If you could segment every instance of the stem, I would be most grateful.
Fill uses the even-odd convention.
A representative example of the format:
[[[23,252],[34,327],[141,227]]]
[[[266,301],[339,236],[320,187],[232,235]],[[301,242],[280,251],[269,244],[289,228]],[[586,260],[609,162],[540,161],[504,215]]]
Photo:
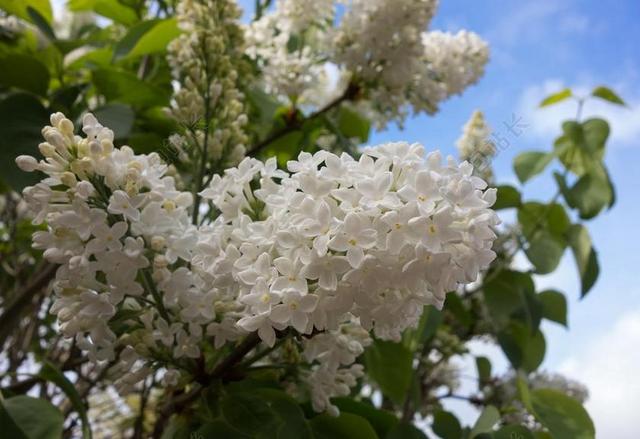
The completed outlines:
[[[157,290],[154,282],[148,270],[142,270],[143,280],[152,296],[154,298],[155,304],[161,317],[169,324],[171,323],[171,319],[168,312],[165,307],[163,302],[163,298]]]
[[[36,269],[37,274],[34,275],[32,282],[26,285],[22,290],[17,292],[15,296],[17,300],[5,307],[4,311],[0,317],[0,346],[3,346],[6,339],[11,333],[15,325],[19,320],[23,311],[32,301],[35,296],[43,292],[48,285],[50,281],[55,275],[58,266],[45,262],[42,267]]]
[[[439,399],[446,399],[446,398],[462,400],[478,405],[485,405],[486,401],[483,399],[478,397],[472,396],[459,395],[451,393],[447,393],[436,398]]]
[[[204,119],[205,123],[204,132],[204,137],[200,159],[201,159],[198,173],[194,188],[194,203],[192,215],[192,225],[198,225],[199,208],[201,199],[199,193],[202,189],[208,158],[208,143],[210,130],[211,116],[210,90],[209,75],[209,67],[206,47],[204,47],[206,43],[202,42],[203,57],[202,57],[205,63],[204,70],[204,76],[206,88],[203,96],[205,104]]]
[[[247,359],[240,364],[240,368],[245,368],[253,364],[271,353],[281,346],[281,345],[289,338],[285,336],[276,342],[273,347],[266,349],[259,353]]]

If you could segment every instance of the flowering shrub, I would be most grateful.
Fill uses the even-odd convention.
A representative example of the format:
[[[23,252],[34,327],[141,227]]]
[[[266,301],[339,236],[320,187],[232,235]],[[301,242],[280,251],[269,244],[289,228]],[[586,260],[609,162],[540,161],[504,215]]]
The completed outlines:
[[[401,125],[410,114],[436,114],[440,103],[478,81],[488,60],[488,46],[468,30],[452,34],[427,29],[438,5],[432,0],[271,1],[257,3],[255,18],[245,25],[233,0],[183,0],[176,2],[70,2],[76,15],[67,29],[52,24],[47,2],[26,1],[25,7],[0,4],[11,17],[1,17],[0,59],[14,73],[0,76],[0,143],[9,139],[20,173],[7,159],[0,217],[3,295],[0,304],[1,377],[0,422],[11,437],[203,437],[426,437],[419,424],[442,438],[531,437],[532,431],[553,437],[594,437],[593,423],[581,405],[588,393],[579,383],[538,370],[546,351],[541,319],[566,325],[566,298],[558,290],[536,291],[533,274],[553,273],[566,249],[572,249],[585,295],[595,283],[600,268],[586,228],[578,219],[588,220],[613,204],[613,187],[602,160],[609,131],[606,120],[566,121],[552,152],[521,152],[513,166],[521,185],[555,162],[558,191],[549,202],[525,201],[516,186],[498,184],[491,163],[499,148],[481,111],[474,112],[457,144],[459,160],[405,141],[365,147],[372,126]],[[473,355],[467,343],[480,339],[500,346],[513,369],[502,376],[492,372],[489,359],[477,355],[477,390],[462,394],[458,358]],[[478,421],[467,427],[442,406],[446,398],[462,398],[482,411]],[[580,110],[586,98],[564,91],[545,100],[544,106],[573,97]],[[620,97],[601,86],[591,96],[622,104]],[[515,209],[515,223],[501,224],[497,211]],[[86,24],[86,8],[109,19]],[[530,261],[527,268],[512,262],[520,252]]]

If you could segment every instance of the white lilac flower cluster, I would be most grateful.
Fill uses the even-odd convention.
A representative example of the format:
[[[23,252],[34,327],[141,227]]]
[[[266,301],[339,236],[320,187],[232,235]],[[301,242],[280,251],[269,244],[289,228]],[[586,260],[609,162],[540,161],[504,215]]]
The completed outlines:
[[[323,151],[312,154],[302,152],[297,160],[288,162],[289,174],[277,169],[274,158],[265,163],[249,158],[244,159],[238,167],[226,171],[224,177],[216,176],[202,195],[216,206],[221,214],[209,231],[202,231],[199,247],[207,250],[196,256],[199,266],[217,284],[235,289],[230,295],[245,305],[245,315],[237,324],[249,331],[258,331],[262,339],[270,345],[275,341],[275,331],[292,325],[300,333],[334,328],[340,316],[351,312],[366,330],[373,330],[378,337],[397,340],[404,329],[417,323],[425,304],[442,307],[446,293],[475,280],[480,270],[486,268],[496,255],[491,249],[497,217],[491,209],[496,194],[479,178],[472,176],[472,167],[466,162],[459,165],[451,158],[443,166],[439,152],[430,153],[425,160],[423,146],[416,144],[391,143],[365,150],[359,161],[345,153],[339,156]]]
[[[218,348],[253,331],[270,347],[289,327],[305,337],[304,356],[309,364],[306,380],[316,409],[335,411],[328,398],[345,394],[362,371],[354,362],[369,341],[369,330],[381,339],[398,339],[405,328],[416,325],[426,303],[441,307],[446,293],[475,280],[496,256],[491,249],[497,217],[491,208],[496,192],[473,174],[469,163],[456,164],[451,157],[444,165],[438,152],[425,156],[421,145],[394,142],[365,150],[360,159],[325,152],[303,153],[288,165],[289,173],[277,169],[275,158],[263,162],[250,158],[216,176],[201,194],[220,214],[212,223],[197,227],[189,223],[192,194],[178,191],[157,154],[137,155],[128,147],[114,148],[112,131],[100,125],[92,115],[84,116],[84,138],[74,134],[73,123],[57,112],[43,131],[46,142],[39,145],[45,161],[24,155],[16,159],[23,171],[39,170],[48,176],[38,184],[25,189],[24,197],[37,223],[47,222],[47,230],[35,233],[33,243],[51,263],[59,264],[54,284],[55,301],[51,311],[57,315],[63,335],[74,338],[93,361],[119,359],[116,370],[123,372],[118,387],[126,390],[153,371],[152,365],[168,366],[166,359],[199,358],[205,343]],[[120,310],[138,323],[126,333],[115,333]],[[168,370],[164,381],[175,384],[180,372]]]
[[[31,156],[20,156],[15,160],[24,171],[39,170],[48,176],[35,186],[25,188],[23,195],[36,224],[46,222],[47,230],[34,233],[33,247],[44,250],[46,260],[59,265],[53,287],[56,294],[51,312],[57,315],[60,330],[66,337],[74,337],[78,347],[87,353],[92,361],[113,360],[117,358],[116,350],[120,351],[121,369],[129,373],[122,378],[135,383],[150,373],[134,350],[134,341],[124,342],[118,339],[109,323],[119,309],[142,312],[152,308],[146,321],[151,328],[151,344],[158,340],[168,346],[174,346],[174,339],[193,341],[181,326],[172,333],[165,329],[169,315],[195,323],[188,306],[178,306],[176,297],[180,295],[182,305],[187,304],[189,291],[180,281],[181,270],[171,268],[188,264],[197,239],[197,227],[190,225],[189,208],[193,202],[191,194],[175,190],[174,178],[165,175],[167,167],[157,154],[136,155],[130,147],[114,148],[113,131],[100,125],[90,113],[84,116],[82,129],[86,137],[75,135],[73,123],[60,113],[51,115],[51,125],[43,129],[44,142],[38,147],[45,159],[39,162]],[[175,346],[175,356],[180,357],[184,344]],[[198,326],[191,326],[190,334],[197,333]]]
[[[281,96],[295,103],[306,103],[317,98],[315,91],[325,85],[328,79],[325,64],[329,42],[327,30],[331,27],[334,15],[334,0],[278,0],[273,10],[248,25],[245,30],[245,37],[247,44],[246,54],[260,66],[265,87],[268,92]]]
[[[243,57],[243,33],[237,21],[240,12],[235,2],[230,0],[183,0],[178,3],[177,12],[179,26],[183,32],[168,45],[167,57],[173,76],[180,85],[174,96],[170,114],[186,128],[186,138],[172,142],[178,156],[184,156],[189,152],[206,150],[205,155],[216,161],[219,168],[237,164],[245,154],[245,146],[248,141],[245,126],[248,120],[241,87],[249,68]],[[215,125],[216,129],[204,129],[205,124]]]
[[[381,127],[391,121],[402,123],[409,112],[435,114],[441,102],[476,82],[482,74],[489,55],[487,44],[475,34],[464,30],[455,34],[426,31],[437,7],[437,0],[342,0],[344,11],[336,20],[336,0],[279,0],[274,8],[246,28],[247,54],[260,63],[263,71],[263,78],[270,92],[288,97],[294,102],[298,99],[306,104],[321,104],[317,95],[338,97],[351,81],[366,90],[358,100],[358,106]]]
[[[491,128],[487,125],[482,111],[476,110],[464,126],[462,134],[456,143],[459,153],[460,159],[470,162],[474,167],[474,173],[488,182],[493,181],[493,171],[491,165],[492,158],[497,154],[496,146],[491,137]]]

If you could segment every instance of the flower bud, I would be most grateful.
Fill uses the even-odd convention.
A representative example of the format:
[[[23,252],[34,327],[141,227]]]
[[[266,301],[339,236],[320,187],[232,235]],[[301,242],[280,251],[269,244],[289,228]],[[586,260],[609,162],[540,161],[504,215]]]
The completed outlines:
[[[26,172],[32,172],[38,168],[38,161],[34,157],[26,155],[19,155],[15,160],[18,167],[22,170]]]

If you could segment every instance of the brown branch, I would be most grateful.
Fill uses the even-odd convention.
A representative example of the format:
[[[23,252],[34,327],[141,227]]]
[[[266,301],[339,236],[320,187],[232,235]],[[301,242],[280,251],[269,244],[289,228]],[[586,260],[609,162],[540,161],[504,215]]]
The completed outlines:
[[[23,311],[32,301],[35,296],[41,292],[48,285],[50,281],[55,275],[57,266],[46,262],[35,276],[32,281],[16,294],[16,299],[10,304],[6,308],[0,317],[0,346],[3,346],[7,338],[11,333],[16,322],[20,320]]]
[[[338,106],[345,101],[353,100],[360,94],[360,88],[355,84],[351,84],[345,89],[344,93],[321,109],[317,110],[301,120],[294,120],[284,127],[271,133],[270,135],[247,150],[247,155],[254,155],[256,154],[273,142],[303,126],[307,122],[311,121],[325,114]]]

